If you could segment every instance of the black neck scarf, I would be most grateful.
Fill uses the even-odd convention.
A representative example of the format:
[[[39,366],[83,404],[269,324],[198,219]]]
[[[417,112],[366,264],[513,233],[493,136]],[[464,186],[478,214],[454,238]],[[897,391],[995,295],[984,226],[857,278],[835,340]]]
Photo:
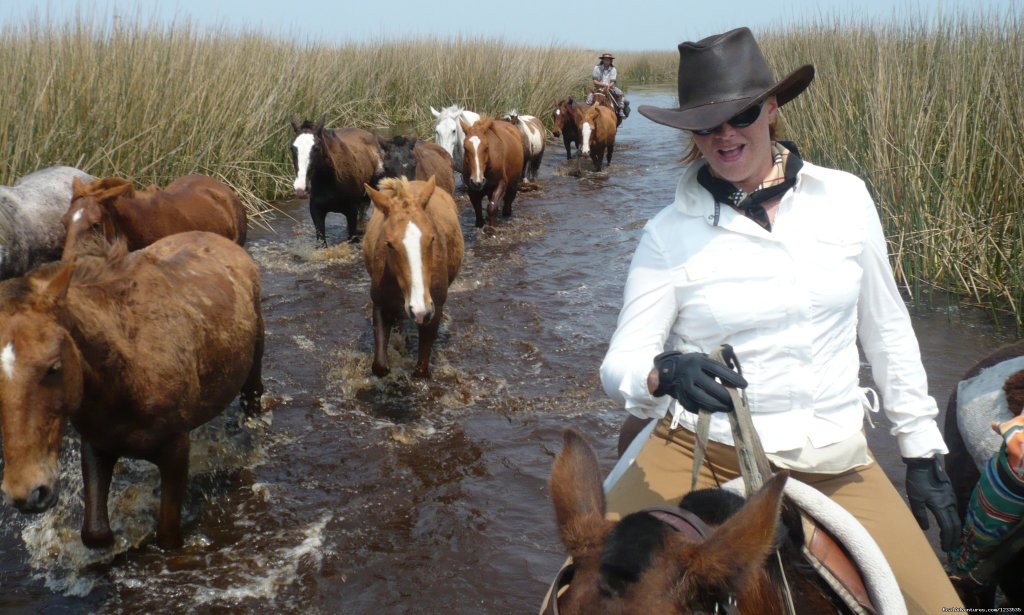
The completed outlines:
[[[788,150],[784,172],[784,180],[772,186],[757,189],[750,193],[745,193],[730,182],[712,175],[708,164],[699,169],[697,179],[700,185],[709,191],[717,203],[724,203],[732,206],[770,232],[771,224],[763,204],[781,195],[795,185],[798,171],[803,167],[803,161],[794,143],[787,141],[777,142]]]

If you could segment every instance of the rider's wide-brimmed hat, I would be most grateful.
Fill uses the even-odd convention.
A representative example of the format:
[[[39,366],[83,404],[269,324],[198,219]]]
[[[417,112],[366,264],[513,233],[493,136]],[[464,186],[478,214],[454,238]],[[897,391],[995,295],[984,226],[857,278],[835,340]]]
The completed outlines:
[[[597,58],[602,59],[608,58],[614,60],[615,56],[610,53],[606,52],[601,55]]]
[[[808,64],[801,67],[777,83],[750,29],[744,27],[708,37],[696,42],[683,42],[678,45],[680,57],[678,76],[678,92],[679,106],[675,108],[663,108],[647,105],[637,108],[641,114],[657,123],[685,130],[702,130],[716,127],[770,95],[776,95],[779,106],[784,105],[802,92],[814,78],[814,67]]]

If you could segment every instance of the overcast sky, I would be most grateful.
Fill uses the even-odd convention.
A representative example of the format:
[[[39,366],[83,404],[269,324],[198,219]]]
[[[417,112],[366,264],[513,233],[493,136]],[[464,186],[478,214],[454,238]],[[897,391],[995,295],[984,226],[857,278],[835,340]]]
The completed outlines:
[[[49,16],[62,20],[79,12],[108,19],[115,14],[127,17],[142,15],[144,23],[156,18],[162,22],[189,19],[196,25],[257,30],[279,37],[335,43],[426,36],[454,37],[459,35],[497,37],[526,44],[608,49],[618,52],[629,50],[674,50],[679,41],[696,39],[743,25],[751,27],[756,34],[763,29],[805,23],[810,19],[928,20],[939,16],[988,14],[1021,16],[1024,0],[736,0],[732,1],[652,0],[516,0],[501,3],[491,0],[177,0],[157,2],[106,0],[88,2],[4,0],[0,4],[0,25],[23,23],[30,15]]]

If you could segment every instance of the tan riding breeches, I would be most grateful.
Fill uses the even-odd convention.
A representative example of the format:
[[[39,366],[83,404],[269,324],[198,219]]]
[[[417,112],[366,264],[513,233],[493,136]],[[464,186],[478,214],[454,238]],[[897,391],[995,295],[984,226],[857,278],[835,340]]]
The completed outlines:
[[[836,475],[789,472],[792,477],[814,487],[835,501],[859,520],[877,543],[893,570],[910,614],[937,614],[962,605],[933,550],[904,501],[877,463]],[[608,494],[609,517],[614,519],[647,507],[666,503],[676,505],[690,488],[693,463],[694,433],[681,428],[669,434],[667,419],[660,422],[648,443]],[[698,487],[715,487],[740,475],[733,447],[710,441],[698,482]]]

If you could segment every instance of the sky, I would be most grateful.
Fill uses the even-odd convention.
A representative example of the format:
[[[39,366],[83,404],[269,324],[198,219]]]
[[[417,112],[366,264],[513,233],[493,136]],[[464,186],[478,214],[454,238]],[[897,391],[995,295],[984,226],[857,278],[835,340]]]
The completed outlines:
[[[109,19],[116,14],[123,17],[142,16],[145,24],[154,19],[166,24],[187,19],[201,27],[255,30],[281,38],[331,43],[368,42],[383,39],[434,36],[445,38],[460,36],[500,37],[512,42],[542,46],[555,45],[620,52],[632,50],[674,50],[680,41],[695,40],[739,26],[748,26],[755,32],[803,23],[860,20],[930,20],[938,16],[989,13],[999,16],[1024,14],[1024,0],[700,0],[510,0],[503,2],[488,0],[166,0],[159,2],[113,0],[67,1],[1,0],[0,5],[0,26],[22,23],[32,15],[49,16],[59,21],[80,12]]]

